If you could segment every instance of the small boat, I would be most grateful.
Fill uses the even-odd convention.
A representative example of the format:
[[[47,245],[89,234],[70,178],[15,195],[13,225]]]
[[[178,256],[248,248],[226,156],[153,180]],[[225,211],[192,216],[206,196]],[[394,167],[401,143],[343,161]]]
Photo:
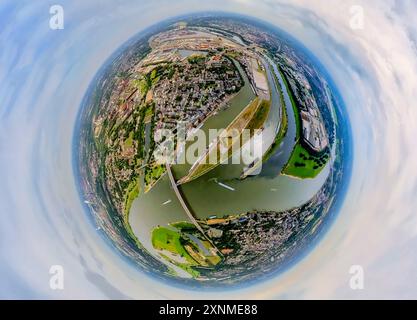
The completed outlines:
[[[217,182],[217,184],[224,188],[225,188],[231,191],[235,191],[234,187],[233,189],[232,187],[220,182]]]
[[[172,200],[168,200],[163,203],[162,204],[162,205],[166,205],[172,202]]]

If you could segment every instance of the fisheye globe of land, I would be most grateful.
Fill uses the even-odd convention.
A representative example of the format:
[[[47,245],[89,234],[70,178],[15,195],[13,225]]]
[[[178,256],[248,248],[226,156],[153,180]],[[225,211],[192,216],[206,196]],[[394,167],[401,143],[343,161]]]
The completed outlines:
[[[344,128],[343,110],[327,78],[308,51],[289,36],[269,25],[244,17],[216,15],[204,15],[163,22],[137,35],[112,56],[96,77],[86,97],[80,118],[79,164],[82,195],[99,228],[129,261],[152,276],[194,286],[232,285],[260,280],[285,269],[298,260],[314,243],[336,212],[336,202],[340,201],[345,164],[344,153],[347,138]]]

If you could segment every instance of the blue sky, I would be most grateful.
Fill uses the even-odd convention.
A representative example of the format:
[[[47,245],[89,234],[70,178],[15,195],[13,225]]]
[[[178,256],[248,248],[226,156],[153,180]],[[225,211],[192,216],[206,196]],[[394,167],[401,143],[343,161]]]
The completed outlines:
[[[270,0],[174,1],[21,1],[5,0],[0,5],[0,163],[0,298],[213,298],[217,293],[199,293],[170,287],[150,279],[124,262],[98,235],[89,223],[80,205],[71,165],[71,141],[77,112],[84,94],[94,75],[108,57],[132,35],[165,18],[196,11],[215,10],[243,13],[273,23],[291,34],[308,47],[326,67],[345,100],[353,130],[354,152],[353,177],[345,204],[336,222],[315,250],[291,270],[268,282],[242,290],[222,293],[224,298],[417,298],[416,248],[417,242],[417,217],[414,212],[417,189],[416,169],[417,149],[413,147],[417,129],[417,51],[416,47],[417,27],[413,14],[417,9],[415,1]],[[65,272],[65,290],[54,291],[49,288],[49,267],[54,264],[63,265]],[[362,265],[365,272],[365,290],[352,291],[348,286],[350,265]],[[64,7],[65,30],[50,30],[49,25],[49,9],[55,3]],[[351,28],[351,5],[361,5],[364,11],[364,28],[356,30]]]

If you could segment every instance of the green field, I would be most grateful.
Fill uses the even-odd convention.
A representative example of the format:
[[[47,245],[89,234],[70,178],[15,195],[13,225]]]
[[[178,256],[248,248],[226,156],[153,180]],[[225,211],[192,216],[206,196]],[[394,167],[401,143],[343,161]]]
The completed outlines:
[[[152,235],[152,244],[155,250],[161,250],[160,254],[163,258],[184,270],[194,277],[199,276],[199,272],[193,267],[207,267],[216,265],[221,261],[221,257],[215,254],[211,255],[206,255],[199,247],[199,246],[190,239],[185,232],[198,236],[195,226],[188,222],[177,222],[170,225],[173,227],[179,228],[177,230],[169,229],[165,227],[158,227],[153,230]],[[210,251],[212,246],[208,240],[200,240],[204,247]],[[165,251],[170,252],[173,256],[169,257]]]
[[[146,167],[144,181],[145,179],[145,193],[147,193],[164,174],[165,174],[166,170],[165,166],[156,164]]]
[[[199,272],[192,267],[194,266],[198,266],[198,264],[189,254],[185,249],[183,244],[184,242],[179,231],[175,231],[168,229],[164,227],[158,227],[153,230],[152,235],[152,243],[153,247],[157,250],[165,250],[175,255],[178,255],[186,260],[186,262],[178,262],[164,254],[160,253],[163,258],[173,264],[179,267],[190,274],[191,276],[195,277],[199,276]]]
[[[131,206],[134,200],[139,196],[140,190],[140,184],[138,179],[135,179],[130,183],[126,193],[124,209],[124,218],[127,223],[128,223],[128,219]]]
[[[313,155],[306,150],[302,145],[298,143],[295,147],[292,153],[289,161],[284,168],[282,172],[286,175],[292,176],[300,178],[315,178],[322,170],[325,166],[329,158],[328,152],[324,152],[323,154],[319,155]]]
[[[186,259],[189,263],[193,265],[197,265],[195,260],[187,253],[181,240],[182,239],[180,231],[174,231],[164,227],[160,227],[154,229],[152,233],[152,244],[155,249],[160,250],[166,250],[172,253],[177,254],[182,257]]]
[[[134,131],[131,131],[127,139],[126,139],[124,144],[125,148],[129,148],[132,147],[133,143]]]

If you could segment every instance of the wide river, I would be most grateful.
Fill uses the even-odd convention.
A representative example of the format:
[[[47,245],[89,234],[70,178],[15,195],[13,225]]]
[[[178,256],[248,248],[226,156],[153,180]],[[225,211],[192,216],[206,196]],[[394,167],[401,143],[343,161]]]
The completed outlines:
[[[265,57],[264,62],[268,64],[267,72],[269,85],[271,92],[271,110],[265,125],[265,129],[272,138],[279,127],[279,121],[281,117],[281,107],[280,94],[274,82],[273,73],[275,73],[283,90],[286,110],[288,117],[288,131],[281,145],[272,157],[262,165],[262,171],[258,175],[239,180],[244,165],[225,164],[217,167],[201,177],[186,184],[179,186],[191,209],[197,218],[207,218],[213,215],[220,217],[224,215],[233,215],[253,210],[280,211],[299,206],[303,204],[313,197],[324,183],[329,173],[329,165],[314,179],[306,179],[302,180],[280,175],[281,170],[289,158],[295,143],[296,129],[294,114],[288,93],[277,67],[270,58]],[[151,232],[157,225],[165,226],[170,223],[180,221],[189,221],[172,188],[167,174],[147,193],[140,195],[133,203],[130,213],[129,221],[134,232],[146,249],[155,254],[151,242]],[[237,65],[245,81],[245,85],[229,103],[228,107],[221,110],[216,114],[207,119],[201,129],[207,133],[210,128],[221,129],[226,127],[244,108],[255,96],[247,78],[241,67]],[[177,180],[186,174],[191,165],[175,165],[172,170]]]

